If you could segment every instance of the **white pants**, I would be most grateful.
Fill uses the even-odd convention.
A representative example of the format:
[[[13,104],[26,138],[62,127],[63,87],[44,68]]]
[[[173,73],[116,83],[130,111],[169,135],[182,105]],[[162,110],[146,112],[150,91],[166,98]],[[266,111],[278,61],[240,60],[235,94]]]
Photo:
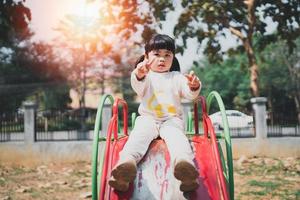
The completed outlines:
[[[173,163],[182,159],[187,161],[193,164],[194,156],[190,145],[188,139],[184,133],[184,125],[182,120],[176,117],[170,119],[164,122],[156,121],[153,117],[147,116],[138,116],[135,123],[135,126],[130,135],[123,149],[120,153],[120,162],[125,161],[129,159],[134,159],[138,163],[142,158],[145,154],[152,140],[156,139],[159,136],[164,140],[168,148],[172,164]]]

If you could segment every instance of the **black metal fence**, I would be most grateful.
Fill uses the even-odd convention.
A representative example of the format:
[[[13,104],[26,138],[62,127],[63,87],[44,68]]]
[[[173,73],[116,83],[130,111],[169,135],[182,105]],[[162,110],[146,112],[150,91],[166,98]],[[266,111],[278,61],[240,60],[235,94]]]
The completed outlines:
[[[0,142],[13,141],[20,141],[24,140],[24,115],[20,113],[14,112],[16,113],[1,113],[0,116]]]
[[[38,141],[85,140],[92,140],[92,131],[94,127],[94,122],[96,114],[96,110],[91,109],[87,109],[84,115],[82,110],[66,110],[38,111],[36,114],[36,129],[35,140]],[[20,141],[24,140],[24,114],[19,112],[13,113],[0,113],[0,142],[13,141]],[[276,116],[272,116],[272,121],[269,117],[267,120],[267,132],[268,137],[282,137],[289,136],[300,137],[300,126],[296,116],[289,117],[285,115],[278,115]],[[255,132],[254,128],[230,128],[231,137],[236,138],[242,138],[255,137]],[[215,130],[217,133],[223,130]]]
[[[269,126],[267,127],[268,133],[268,137],[282,137],[286,136],[299,137],[300,135],[300,126],[298,125],[272,125],[274,126]]]
[[[230,134],[232,138],[249,138],[257,136],[255,134],[255,129],[254,127],[248,128],[250,127],[246,127],[242,128],[230,128]]]
[[[92,139],[89,133],[94,127],[94,122],[96,114],[96,110],[87,110],[84,115],[83,112],[79,110],[71,110],[65,111],[54,110],[50,111],[41,111],[37,112],[36,123],[36,141],[53,141],[76,140],[90,140]]]
[[[253,127],[251,128],[246,127],[242,128],[229,128],[229,130],[231,138],[254,138],[256,136],[255,133],[255,128]],[[219,136],[222,134],[223,130],[217,129],[215,128],[216,135]]]
[[[300,135],[300,125],[297,119],[297,116],[295,115],[289,116],[291,115],[278,114],[273,116],[267,120],[267,133],[268,137],[299,137]]]

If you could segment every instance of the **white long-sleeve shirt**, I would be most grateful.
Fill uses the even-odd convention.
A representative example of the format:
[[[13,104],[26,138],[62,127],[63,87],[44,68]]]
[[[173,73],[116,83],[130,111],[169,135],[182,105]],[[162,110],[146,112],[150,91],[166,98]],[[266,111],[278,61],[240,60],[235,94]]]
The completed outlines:
[[[199,94],[201,88],[201,84],[198,90],[194,91],[190,90],[188,83],[187,78],[179,72],[175,71],[171,72],[166,72],[162,73],[154,72],[150,70],[143,80],[138,80],[134,72],[132,72],[131,77],[131,83],[132,87],[137,94],[141,99],[141,103],[139,107],[138,111],[140,115],[148,115],[153,116],[156,120],[160,121],[164,121],[172,117],[178,117],[182,119],[182,114],[181,99],[183,98],[191,100],[195,99]]]

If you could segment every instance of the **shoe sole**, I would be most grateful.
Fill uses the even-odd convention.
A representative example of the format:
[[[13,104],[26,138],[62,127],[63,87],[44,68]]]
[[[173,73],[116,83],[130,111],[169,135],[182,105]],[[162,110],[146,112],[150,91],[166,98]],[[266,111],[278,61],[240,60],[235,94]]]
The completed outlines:
[[[112,179],[113,180],[109,180],[109,182],[108,182],[110,186],[111,187],[118,191],[125,192],[129,189],[129,183],[127,182],[119,181]]]
[[[184,181],[180,186],[180,190],[183,192],[188,192],[193,191],[197,189],[199,185],[197,181],[196,180],[188,183],[184,183]]]
[[[180,186],[180,190],[184,192],[192,191],[196,189],[197,188],[199,184],[198,185],[197,179],[199,175],[198,171],[197,171],[193,165],[188,162],[184,161],[180,161],[182,162],[177,163],[174,170],[174,176],[179,180],[182,182]]]
[[[136,165],[133,163],[123,163],[116,167],[111,173],[111,174],[113,177],[113,179],[109,180],[109,185],[115,189],[119,191],[127,191],[129,187],[129,183],[133,182],[136,176],[137,170]]]

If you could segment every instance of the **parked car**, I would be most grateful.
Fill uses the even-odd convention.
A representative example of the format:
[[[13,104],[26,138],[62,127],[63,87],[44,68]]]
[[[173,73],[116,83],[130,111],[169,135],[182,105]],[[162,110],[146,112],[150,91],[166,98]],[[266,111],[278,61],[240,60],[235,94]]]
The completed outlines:
[[[253,116],[250,116],[243,113],[239,111],[235,110],[226,110],[225,112],[228,120],[229,128],[252,128],[253,126]],[[223,129],[224,127],[223,125],[221,111],[214,113],[209,116],[213,124],[216,129]]]

